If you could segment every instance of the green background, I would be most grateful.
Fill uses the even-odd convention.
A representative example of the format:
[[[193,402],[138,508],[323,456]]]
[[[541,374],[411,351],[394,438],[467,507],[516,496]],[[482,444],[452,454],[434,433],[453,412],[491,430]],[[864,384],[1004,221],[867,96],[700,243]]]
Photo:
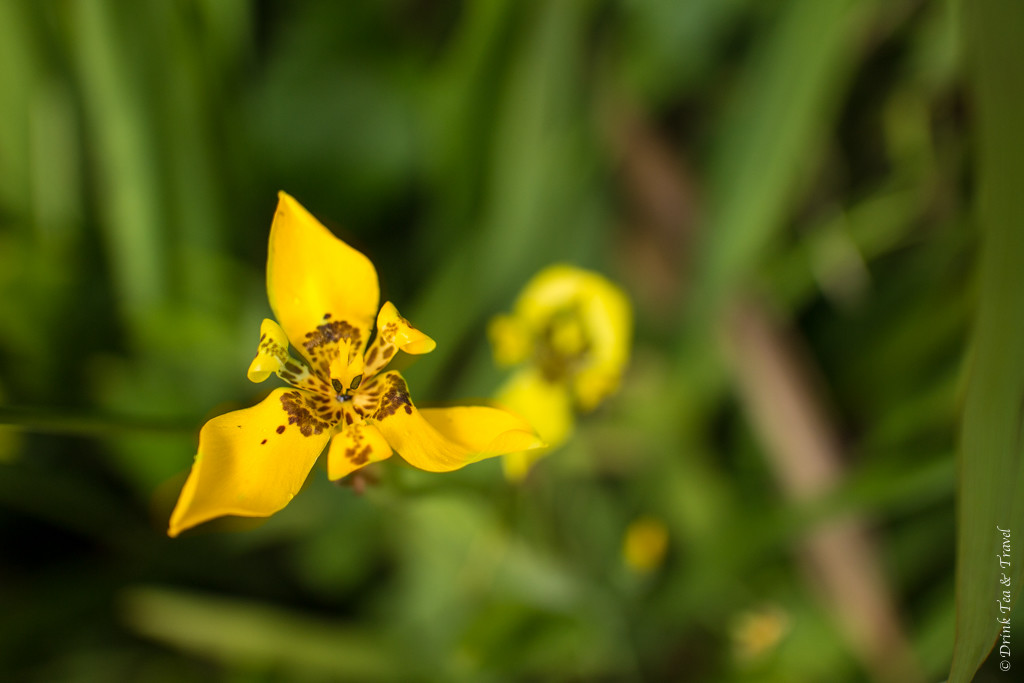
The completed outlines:
[[[1024,393],[1022,220],[1024,87],[1019,87],[1024,25],[1018,3],[899,0],[530,0],[331,2],[0,0],[0,678],[18,681],[829,681],[940,681],[950,670],[956,626],[957,472],[961,473],[961,676],[973,673],[996,634],[982,603],[995,601],[995,523],[1024,535],[1021,505],[1010,509],[1021,476],[1019,396]],[[575,438],[516,487],[506,483],[495,460],[442,476],[417,472],[395,459],[378,466],[365,493],[332,485],[319,467],[290,506],[264,523],[222,521],[170,540],[165,526],[207,417],[257,402],[271,388],[245,379],[268,306],[264,286],[267,237],[278,190],[285,190],[377,265],[385,298],[439,344],[405,372],[417,403],[488,396],[506,376],[492,363],[484,329],[535,272],[556,261],[592,268],[621,284],[635,306],[634,355],[619,393],[578,423]],[[621,546],[627,525],[643,515],[663,520],[671,540],[662,566],[644,575],[625,566]],[[734,624],[767,604],[787,616],[782,638],[754,659],[738,655]],[[850,633],[884,630],[888,614],[896,636],[882,654]],[[1009,680],[992,659],[975,680]]]

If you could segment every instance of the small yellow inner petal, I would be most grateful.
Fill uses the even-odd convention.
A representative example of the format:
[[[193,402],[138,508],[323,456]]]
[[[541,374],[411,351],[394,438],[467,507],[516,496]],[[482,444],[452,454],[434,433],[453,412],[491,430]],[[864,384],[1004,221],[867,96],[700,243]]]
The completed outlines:
[[[436,346],[436,342],[428,336],[415,328],[403,317],[398,312],[394,304],[389,301],[382,306],[377,322],[379,334],[388,342],[395,345],[401,350],[407,353],[417,355],[431,352]]]
[[[391,457],[393,451],[387,441],[377,428],[371,425],[353,424],[348,426],[332,438],[328,454],[328,477],[333,481],[343,478],[352,472],[369,464]]]
[[[304,363],[293,358],[288,351],[288,341],[282,328],[273,320],[265,319],[261,326],[261,335],[257,353],[249,368],[247,375],[250,380],[257,383],[265,381],[271,373],[275,373],[294,387],[316,391],[326,391],[326,385],[321,379],[310,373],[309,369]]]
[[[359,386],[355,381],[357,377],[361,377],[364,370],[364,361],[359,349],[348,342],[344,342],[338,346],[338,353],[331,362],[329,368],[329,375],[333,386],[337,380],[342,392],[355,388],[353,385]]]
[[[387,366],[398,350],[411,354],[423,354],[431,351],[437,346],[433,339],[411,326],[409,322],[399,314],[393,303],[386,302],[379,313],[377,320],[377,335],[365,354],[365,366],[363,370],[364,379],[371,377]]]
[[[261,325],[261,335],[257,355],[252,362],[247,373],[249,380],[256,383],[264,382],[273,373],[279,372],[288,361],[288,340],[284,332],[276,322],[270,319],[264,319]]]

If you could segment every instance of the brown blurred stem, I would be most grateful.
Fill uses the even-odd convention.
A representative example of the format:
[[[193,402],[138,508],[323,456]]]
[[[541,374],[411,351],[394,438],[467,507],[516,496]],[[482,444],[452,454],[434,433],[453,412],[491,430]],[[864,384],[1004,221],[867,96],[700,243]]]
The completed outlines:
[[[731,310],[725,327],[732,364],[742,402],[786,496],[797,505],[818,500],[833,490],[843,476],[842,449],[836,431],[823,410],[823,396],[812,361],[792,333],[788,331],[764,307],[751,300],[742,300]],[[801,547],[812,582],[817,586],[851,644],[875,680],[890,683],[912,683],[922,678],[903,629],[873,542],[862,519],[852,516],[824,522],[804,539]]]

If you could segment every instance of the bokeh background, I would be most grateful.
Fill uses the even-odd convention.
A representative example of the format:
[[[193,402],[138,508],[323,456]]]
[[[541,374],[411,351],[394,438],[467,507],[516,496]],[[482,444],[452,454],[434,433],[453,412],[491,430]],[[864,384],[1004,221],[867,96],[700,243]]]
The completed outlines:
[[[829,681],[939,681],[949,669],[954,634],[955,450],[977,288],[977,230],[972,224],[971,115],[958,14],[951,3],[919,0],[542,0],[327,2],[4,0],[0,3],[0,480],[0,678],[15,681]],[[485,326],[541,267],[561,261],[596,270],[622,285],[635,307],[634,353],[620,392],[578,423],[572,442],[539,464],[522,485],[510,485],[492,460],[444,476],[417,472],[395,459],[376,466],[364,492],[330,484],[319,468],[290,506],[266,522],[216,522],[171,541],[164,530],[206,418],[259,400],[271,388],[245,380],[267,306],[264,273],[270,219],[283,188],[378,266],[383,295],[439,344],[405,372],[417,403],[489,396],[506,376],[492,361]],[[639,519],[665,532],[668,546],[639,563],[623,554],[627,532]]]

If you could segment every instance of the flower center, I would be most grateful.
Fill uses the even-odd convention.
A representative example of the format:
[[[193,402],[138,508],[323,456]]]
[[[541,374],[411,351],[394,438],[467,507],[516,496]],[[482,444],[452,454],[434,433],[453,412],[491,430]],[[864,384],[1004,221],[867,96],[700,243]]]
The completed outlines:
[[[547,379],[551,381],[562,381],[576,373],[587,361],[592,345],[588,332],[577,307],[573,306],[565,308],[552,315],[539,334],[535,348],[535,362]]]

